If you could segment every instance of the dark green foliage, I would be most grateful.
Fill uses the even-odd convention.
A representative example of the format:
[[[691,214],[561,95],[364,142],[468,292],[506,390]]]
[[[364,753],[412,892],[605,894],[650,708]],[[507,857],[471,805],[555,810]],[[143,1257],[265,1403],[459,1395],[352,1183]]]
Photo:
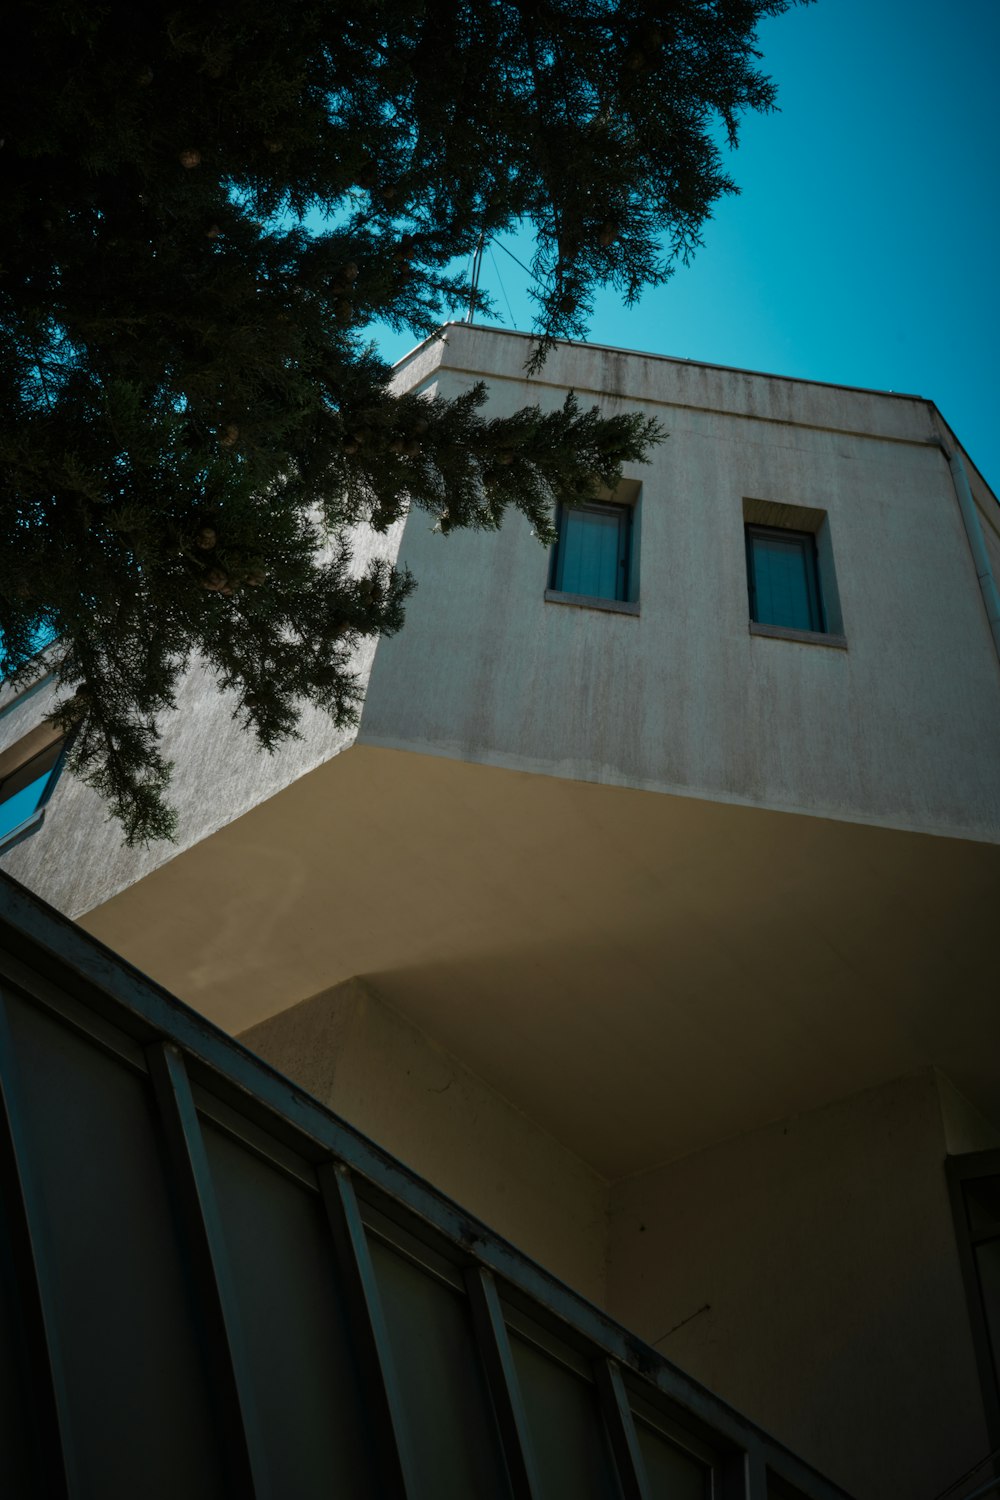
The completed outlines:
[[[450,267],[486,236],[528,219],[537,231],[538,359],[554,338],[582,334],[593,289],[609,282],[631,300],[690,252],[715,199],[732,190],[710,130],[720,117],[733,141],[740,111],[772,107],[773,87],[755,68],[754,26],[791,0],[676,0],[658,5],[577,0],[461,5],[452,0],[179,4],[26,0],[8,21],[0,70],[0,213],[0,622],[7,675],[30,677],[40,628],[57,635],[64,722],[76,726],[72,764],[106,796],[132,842],[171,833],[155,724],[194,653],[237,693],[240,716],[269,749],[294,731],[298,706],[312,700],[345,722],[357,711],[350,657],[358,637],[398,629],[411,580],[382,566],[354,576],[343,529],[361,521],[383,531],[413,503],[437,515],[441,529],[497,526],[510,506],[527,514],[542,541],[550,540],[553,500],[585,497],[658,438],[654,426],[633,415],[604,419],[576,408],[484,420],[481,388],[452,403],[392,394],[389,369],[365,346],[362,329],[375,318],[426,333],[469,295]]]

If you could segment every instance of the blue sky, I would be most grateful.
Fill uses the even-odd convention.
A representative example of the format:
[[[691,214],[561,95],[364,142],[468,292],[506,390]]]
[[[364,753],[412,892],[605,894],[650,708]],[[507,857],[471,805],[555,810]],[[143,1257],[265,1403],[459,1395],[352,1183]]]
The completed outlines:
[[[589,336],[594,342],[826,381],[914,393],[934,399],[995,491],[1000,492],[1000,428],[995,409],[1000,381],[1000,190],[996,71],[1000,53],[1000,0],[953,0],[949,6],[921,0],[818,0],[761,26],[763,66],[778,82],[780,114],[746,119],[740,147],[727,164],[743,192],[719,205],[694,262],[628,312],[609,294],[599,299]],[[484,257],[482,285],[493,294],[499,323],[527,330],[532,319],[524,272],[496,247]],[[379,343],[386,358],[399,358],[415,340],[386,334]],[[531,246],[510,237],[503,242],[526,262]]]

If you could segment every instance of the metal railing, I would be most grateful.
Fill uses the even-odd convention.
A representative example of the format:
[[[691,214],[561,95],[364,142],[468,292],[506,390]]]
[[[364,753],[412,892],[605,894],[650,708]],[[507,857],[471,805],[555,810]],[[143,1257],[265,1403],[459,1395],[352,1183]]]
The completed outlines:
[[[14,883],[0,878],[0,1488],[4,1495],[189,1500],[227,1495],[262,1500],[381,1496],[430,1500],[844,1500],[843,1492],[259,1060]]]

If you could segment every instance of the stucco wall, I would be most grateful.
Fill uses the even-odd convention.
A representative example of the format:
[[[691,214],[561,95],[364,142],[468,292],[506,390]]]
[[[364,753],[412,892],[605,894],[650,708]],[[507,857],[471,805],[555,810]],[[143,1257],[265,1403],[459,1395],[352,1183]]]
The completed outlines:
[[[857,1496],[857,1500],[924,1500],[944,1489],[989,1451],[945,1180],[945,1132],[936,1074],[931,1070],[719,1145],[612,1188],[608,1305],[611,1313]]]
[[[526,1253],[591,1300],[604,1303],[608,1188],[605,1180],[527,1118],[357,980],[350,980],[246,1031],[241,1038],[253,1050]]]
[[[1000,832],[1000,675],[946,463],[937,442],[951,435],[928,402],[580,345],[558,347],[536,380],[524,378],[525,338],[458,325],[417,349],[398,369],[398,384],[454,394],[485,372],[494,411],[560,403],[568,387],[612,410],[641,407],[659,419],[670,435],[641,473],[641,613],[633,617],[544,602],[548,558],[517,517],[498,535],[433,536],[425,513],[410,516],[401,549],[420,583],[401,636],[358,652],[358,671],[371,682],[359,738],[367,742],[554,774],[995,841]],[[232,722],[233,703],[196,667],[180,686],[177,712],[164,719],[164,750],[178,767],[170,795],[181,816],[176,844],[127,851],[97,796],[66,776],[59,782],[41,833],[0,854],[0,866],[73,916],[88,912],[355,741],[319,713],[304,714],[303,737],[269,758]],[[809,506],[827,512],[848,651],[749,634],[742,516],[745,499]],[[29,731],[51,706],[51,689],[44,688],[0,719],[0,745]],[[1000,556],[992,498],[971,465],[970,475],[993,554]],[[373,553],[395,556],[400,528],[385,538],[356,535],[357,567]]]
[[[583,399],[601,390],[605,410],[638,407],[657,417],[670,435],[645,467],[629,473],[642,483],[640,611],[636,617],[545,602],[548,557],[517,517],[498,535],[432,536],[426,516],[411,516],[400,553],[420,581],[404,633],[379,648],[362,724],[362,740],[584,779],[607,781],[927,831],[1000,838],[1000,673],[949,473],[926,402],[577,347],[557,350],[537,381],[526,381],[521,365],[527,346],[518,338],[460,327],[449,330],[449,342],[422,348],[399,376],[425,387],[437,371],[441,393],[454,394],[490,365],[492,409],[509,412],[530,401],[556,405],[571,385]],[[742,504],[746,498],[809,507],[827,513],[848,650],[752,635],[749,630]]]
[[[77,917],[115,895],[355,742],[355,729],[338,729],[326,713],[307,707],[301,716],[301,738],[288,741],[271,756],[235,721],[236,695],[220,692],[213,674],[196,663],[178,684],[177,709],[161,719],[163,755],[176,769],[166,797],[179,814],[175,840],[132,849],[124,848],[121,827],[109,819],[106,805],[96,793],[69,774],[62,775],[53,792],[42,829],[15,846],[0,852],[0,867],[70,916]],[[0,699],[0,752],[27,734],[53,709],[59,695],[51,678],[18,702],[9,690]],[[399,524],[382,537],[358,528],[353,534],[353,572],[363,573],[374,556],[395,557],[402,529]],[[354,669],[363,684],[368,678],[376,649],[375,641],[362,641],[355,652]],[[228,607],[219,595],[219,607]]]

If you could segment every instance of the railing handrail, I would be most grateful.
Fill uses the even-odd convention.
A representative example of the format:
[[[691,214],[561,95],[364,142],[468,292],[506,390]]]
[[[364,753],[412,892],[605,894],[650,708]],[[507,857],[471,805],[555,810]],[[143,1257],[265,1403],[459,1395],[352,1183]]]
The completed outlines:
[[[664,1402],[673,1421],[682,1421],[723,1448],[744,1454],[750,1500],[765,1500],[768,1473],[809,1500],[850,1500],[846,1493],[732,1407],[532,1260],[258,1057],[11,878],[0,872],[0,974],[46,1005],[55,1003],[45,980],[65,989],[144,1048],[157,1041],[177,1048],[187,1061],[194,1083],[208,1077],[222,1098],[227,1092],[244,1114],[263,1120],[274,1135],[311,1147],[313,1157],[331,1156],[374,1190],[376,1197],[431,1230],[471,1265],[500,1280],[516,1302],[522,1299],[593,1350],[621,1367],[651,1400]]]

